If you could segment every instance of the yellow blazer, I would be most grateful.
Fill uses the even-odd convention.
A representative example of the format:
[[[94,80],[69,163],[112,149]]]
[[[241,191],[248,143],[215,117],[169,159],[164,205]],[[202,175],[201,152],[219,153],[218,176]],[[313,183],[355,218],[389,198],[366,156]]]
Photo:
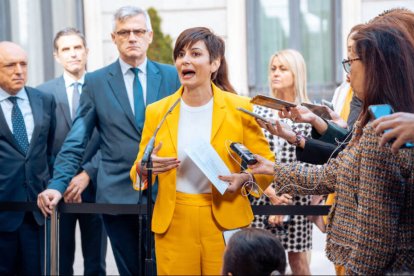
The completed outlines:
[[[270,160],[274,160],[274,155],[271,151],[260,127],[252,117],[235,109],[238,107],[253,110],[248,98],[224,91],[212,84],[213,92],[213,113],[211,139],[211,144],[228,167],[231,172],[240,172],[240,159],[228,147],[230,142],[240,142],[253,152],[261,155]],[[225,229],[232,229],[249,225],[253,219],[253,215],[248,198],[241,195],[241,193],[226,193],[222,196],[212,185],[212,208],[214,217],[220,226]],[[176,169],[158,175],[158,193],[153,212],[152,229],[155,233],[164,233],[169,226],[173,216],[176,198]],[[182,96],[182,87],[172,95],[150,105],[146,108],[146,119],[140,144],[140,150],[130,173],[131,178],[134,184],[136,179],[136,162],[141,159],[146,146],[160,121],[169,108]],[[162,147],[157,156],[170,157],[177,157],[177,139],[180,108],[180,102],[167,118],[157,135],[155,145],[162,141]],[[263,191],[271,182],[274,176],[255,175],[256,181]],[[229,150],[237,160],[239,164],[230,157]]]

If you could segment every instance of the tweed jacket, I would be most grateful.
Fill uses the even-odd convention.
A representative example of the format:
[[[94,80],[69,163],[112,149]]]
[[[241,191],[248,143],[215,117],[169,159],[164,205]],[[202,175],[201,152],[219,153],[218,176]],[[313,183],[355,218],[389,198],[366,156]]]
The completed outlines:
[[[328,217],[326,253],[329,259],[337,265],[345,266],[347,274],[377,275],[391,272],[414,271],[414,149],[402,149],[396,154],[391,153],[389,145],[379,147],[379,137],[369,123],[363,130],[357,121],[351,142],[336,158],[331,160],[323,166],[315,166],[305,167],[296,163],[284,166],[280,165],[276,172],[275,179],[279,188],[284,192],[304,194],[326,194],[336,192],[336,201],[332,207]],[[297,183],[297,186],[288,186],[283,189],[284,183]]]

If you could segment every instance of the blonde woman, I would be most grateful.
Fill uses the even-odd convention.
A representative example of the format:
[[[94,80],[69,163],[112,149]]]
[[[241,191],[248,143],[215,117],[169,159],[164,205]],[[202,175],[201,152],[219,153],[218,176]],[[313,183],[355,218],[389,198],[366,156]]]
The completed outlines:
[[[285,249],[288,253],[289,264],[294,275],[310,275],[310,270],[306,252],[312,248],[312,223],[304,216],[300,215],[294,216],[289,220],[283,216],[268,216],[258,215],[252,224],[253,227],[260,228],[266,228],[279,237]],[[306,88],[306,64],[301,54],[295,50],[287,49],[278,52],[272,55],[269,61],[268,73],[269,81],[270,95],[277,98],[298,104],[309,101]],[[279,120],[283,124],[287,124],[298,135],[291,137],[293,139],[284,139],[279,136],[273,135],[264,128],[264,133],[277,160],[282,163],[290,163],[296,161],[295,149],[297,145],[297,137],[305,136],[310,136],[311,130],[311,125],[304,123],[296,123],[288,119],[279,119],[278,111],[259,106],[255,106],[254,111],[261,116],[275,120]],[[252,199],[252,205],[267,205],[272,204],[276,205],[285,203],[287,199],[296,205],[309,205],[311,202],[311,196],[294,196],[293,198],[287,194],[277,196],[274,189],[270,186],[265,192],[266,196]]]

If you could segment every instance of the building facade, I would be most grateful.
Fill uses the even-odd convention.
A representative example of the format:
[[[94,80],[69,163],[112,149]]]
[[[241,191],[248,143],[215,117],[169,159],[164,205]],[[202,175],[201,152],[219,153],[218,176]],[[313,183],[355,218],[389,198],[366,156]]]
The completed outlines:
[[[21,44],[29,52],[29,84],[34,86],[61,74],[60,67],[56,66],[53,57],[53,37],[56,32],[64,27],[76,27],[85,32],[89,49],[88,71],[93,71],[114,61],[117,57],[117,52],[110,35],[113,27],[112,14],[118,8],[125,5],[139,5],[145,9],[154,6],[162,20],[162,30],[175,40],[181,31],[189,27],[206,26],[226,40],[226,53],[231,81],[239,93],[246,95],[264,94],[268,93],[267,68],[270,54],[285,48],[292,48],[300,51],[305,58],[308,69],[308,88],[311,99],[318,100],[322,98],[330,100],[334,89],[344,78],[341,61],[346,55],[345,47],[347,34],[353,25],[367,21],[386,9],[394,7],[403,7],[414,10],[414,0],[254,0],[212,0],[208,1],[192,0],[171,1],[167,0],[142,0],[138,1],[128,0],[117,1],[105,0],[0,0],[0,40],[10,40]]]

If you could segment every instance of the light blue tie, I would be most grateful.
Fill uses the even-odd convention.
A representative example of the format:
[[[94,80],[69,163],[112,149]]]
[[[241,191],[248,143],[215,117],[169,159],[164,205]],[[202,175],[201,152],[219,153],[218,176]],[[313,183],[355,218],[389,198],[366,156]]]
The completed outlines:
[[[134,111],[136,123],[138,127],[138,128],[142,129],[144,124],[145,118],[145,105],[143,95],[143,90],[141,84],[139,80],[138,74],[140,70],[137,68],[131,68],[134,74],[133,89],[134,107]]]
[[[21,111],[17,103],[17,99],[19,99],[15,96],[13,96],[8,98],[9,101],[13,103],[12,113],[11,120],[12,118],[13,135],[18,144],[24,153],[26,154],[28,150],[29,146],[28,138],[25,124],[23,116]]]
[[[79,84],[78,82],[74,82],[73,85],[72,103],[72,121],[75,118],[77,109],[79,105],[79,101],[80,97],[79,88],[78,89]]]

